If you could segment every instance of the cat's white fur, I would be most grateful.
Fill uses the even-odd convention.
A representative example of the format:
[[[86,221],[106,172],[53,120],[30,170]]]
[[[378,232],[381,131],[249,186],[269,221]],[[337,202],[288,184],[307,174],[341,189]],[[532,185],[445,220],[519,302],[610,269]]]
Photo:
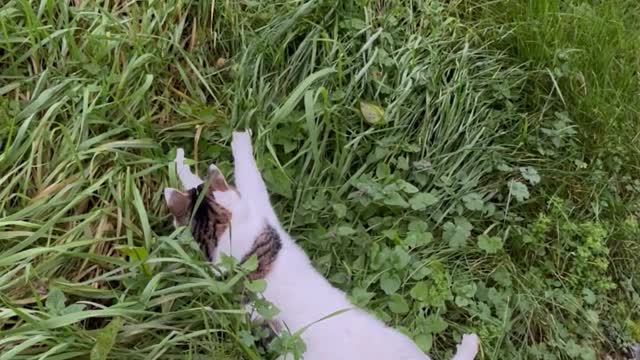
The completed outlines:
[[[281,311],[276,318],[292,333],[304,329],[301,336],[306,345],[304,360],[333,360],[337,359],[362,360],[425,360],[429,359],[408,337],[387,326],[381,321],[351,304],[345,293],[333,287],[312,265],[304,252],[283,229],[270,203],[268,191],[254,160],[250,135],[244,132],[237,132],[233,134],[232,147],[235,170],[235,183],[240,196],[233,191],[222,193],[214,192],[215,199],[232,212],[232,224],[219,241],[213,261],[219,261],[221,253],[240,259],[250,250],[254,240],[267,223],[276,229],[282,240],[282,248],[266,278],[267,287],[263,295]],[[453,360],[473,360],[479,348],[479,338],[475,335],[464,335]],[[180,151],[176,160],[179,176],[185,187],[203,182],[184,165],[184,154]]]

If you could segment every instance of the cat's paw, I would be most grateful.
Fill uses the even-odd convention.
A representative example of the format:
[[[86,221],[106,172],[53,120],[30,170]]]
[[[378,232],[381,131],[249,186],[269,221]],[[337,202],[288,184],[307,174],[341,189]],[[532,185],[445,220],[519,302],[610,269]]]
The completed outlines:
[[[184,149],[182,148],[178,148],[176,151],[176,155],[175,162],[179,164],[183,164],[184,162]]]
[[[251,129],[247,129],[243,131],[234,131],[232,134],[232,142],[237,140],[242,141],[250,141],[252,136],[252,132]]]
[[[475,334],[464,334],[461,343],[462,346],[466,345],[474,348],[477,349],[479,345],[480,341],[479,337]]]
[[[461,342],[457,347],[457,351],[454,360],[461,359],[467,360],[474,359],[479,350],[480,342],[479,337],[475,334],[464,334]]]

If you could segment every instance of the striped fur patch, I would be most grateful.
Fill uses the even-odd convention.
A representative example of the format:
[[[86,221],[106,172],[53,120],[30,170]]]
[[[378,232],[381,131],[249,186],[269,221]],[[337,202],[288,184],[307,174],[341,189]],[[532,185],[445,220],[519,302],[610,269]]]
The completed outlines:
[[[213,194],[208,190],[198,208],[194,211],[191,226],[192,234],[194,238],[198,243],[205,256],[208,261],[213,261],[214,252],[218,244],[219,237],[225,232],[229,225],[231,220],[231,213],[215,201]],[[195,205],[203,189],[203,184],[189,191],[191,192],[192,202]]]
[[[216,202],[212,192],[207,191],[198,208],[194,211],[191,226],[192,234],[194,238],[198,243],[203,253],[208,261],[212,262],[215,249],[218,245],[218,239],[229,227],[232,215],[231,212]],[[282,242],[280,237],[276,230],[270,225],[266,225],[264,229],[256,238],[250,251],[242,258],[241,262],[248,260],[251,256],[256,255],[258,260],[258,268],[247,276],[252,280],[264,278],[269,272],[282,246]],[[189,191],[191,196],[192,202],[195,205],[203,189],[203,185],[201,185]]]
[[[267,275],[276,259],[278,254],[282,247],[282,242],[280,237],[276,230],[268,224],[265,228],[255,240],[251,249],[243,258],[241,262],[244,262],[254,255],[257,255],[258,264],[258,268],[247,276],[252,280],[263,279]]]

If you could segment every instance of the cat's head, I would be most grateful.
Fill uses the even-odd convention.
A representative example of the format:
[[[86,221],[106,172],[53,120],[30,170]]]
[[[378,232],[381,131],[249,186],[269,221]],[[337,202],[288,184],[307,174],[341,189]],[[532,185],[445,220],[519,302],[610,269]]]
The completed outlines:
[[[164,189],[165,201],[173,217],[175,226],[189,226],[193,237],[198,243],[206,258],[213,263],[219,262],[221,258],[220,253],[240,259],[249,251],[255,237],[251,230],[255,227],[252,223],[251,208],[247,200],[234,188],[227,183],[223,175],[215,166],[211,164],[208,174],[208,178],[204,182],[189,172],[190,180],[198,179],[199,184],[185,191],[169,188]],[[194,185],[194,182],[188,183],[181,164],[177,161],[179,176],[184,184]]]

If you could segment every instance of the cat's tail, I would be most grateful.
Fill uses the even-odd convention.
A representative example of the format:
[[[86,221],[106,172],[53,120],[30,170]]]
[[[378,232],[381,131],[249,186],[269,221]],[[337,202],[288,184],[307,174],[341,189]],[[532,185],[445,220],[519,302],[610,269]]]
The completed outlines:
[[[478,352],[479,350],[480,340],[478,336],[474,334],[464,334],[461,343],[457,346],[457,350],[452,360],[473,360]]]

